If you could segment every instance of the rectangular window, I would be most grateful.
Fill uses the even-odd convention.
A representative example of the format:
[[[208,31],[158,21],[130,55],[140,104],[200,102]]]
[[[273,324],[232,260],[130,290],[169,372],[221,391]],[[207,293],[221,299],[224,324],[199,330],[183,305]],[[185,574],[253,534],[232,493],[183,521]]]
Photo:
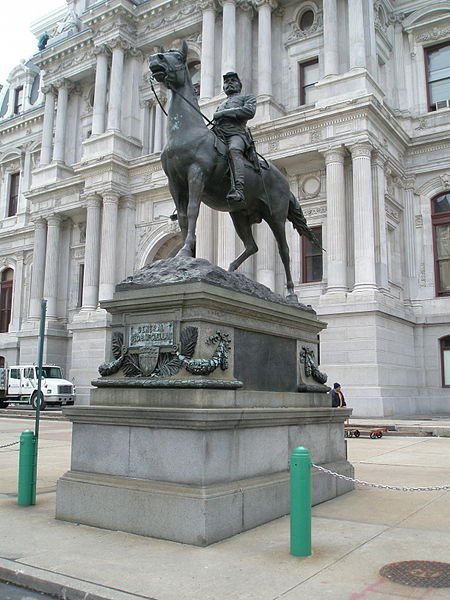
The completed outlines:
[[[84,271],[84,264],[80,264],[79,267],[78,289],[77,302],[77,307],[81,307],[82,305],[83,297],[83,293]]]
[[[447,43],[425,49],[425,56],[429,110],[433,111],[445,108],[450,108],[450,43]]]
[[[8,205],[8,210],[7,217],[13,216],[17,213],[18,199],[19,193],[20,173],[15,173],[10,175],[10,179]]]
[[[450,295],[450,193],[445,193],[440,195],[432,200],[432,216],[433,232],[434,252],[435,270],[436,292],[437,296]]]
[[[302,283],[307,283],[321,281],[323,273],[323,258],[321,249],[314,244],[302,235]],[[322,228],[320,227],[311,228],[321,247],[322,245]]]
[[[319,78],[319,67],[318,58],[313,59],[299,64],[299,97],[300,105],[315,104],[318,95],[315,86]]]
[[[14,114],[18,114],[22,111],[23,103],[23,86],[20,86],[14,90]]]
[[[442,383],[443,387],[450,387],[450,336],[441,339],[441,355],[442,377]]]

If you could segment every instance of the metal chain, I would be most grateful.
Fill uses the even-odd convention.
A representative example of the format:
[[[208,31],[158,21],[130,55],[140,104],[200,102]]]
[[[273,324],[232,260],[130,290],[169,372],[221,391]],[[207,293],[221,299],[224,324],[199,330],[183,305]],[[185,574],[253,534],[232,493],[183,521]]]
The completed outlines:
[[[381,484],[371,483],[340,474],[334,472],[330,470],[320,466],[312,464],[313,467],[326,473],[338,478],[353,482],[358,484],[376,488],[393,490],[396,491],[431,491],[450,490],[450,485],[423,487],[392,486]]]
[[[12,446],[16,444],[19,444],[19,441],[15,441],[17,442],[8,443],[10,444],[1,445],[0,448],[0,449]]]

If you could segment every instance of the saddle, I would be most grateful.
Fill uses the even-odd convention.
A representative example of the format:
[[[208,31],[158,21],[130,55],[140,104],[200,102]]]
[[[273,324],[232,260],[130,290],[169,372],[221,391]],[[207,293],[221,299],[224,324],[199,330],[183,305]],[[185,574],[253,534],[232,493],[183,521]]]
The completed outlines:
[[[244,159],[248,162],[244,165],[248,168],[252,168],[255,172],[259,173],[263,170],[267,170],[270,168],[269,164],[265,158],[258,154],[253,143],[248,150],[244,152]],[[211,131],[214,135],[214,146],[216,153],[224,159],[228,160],[229,151],[228,146],[224,140],[212,129]]]

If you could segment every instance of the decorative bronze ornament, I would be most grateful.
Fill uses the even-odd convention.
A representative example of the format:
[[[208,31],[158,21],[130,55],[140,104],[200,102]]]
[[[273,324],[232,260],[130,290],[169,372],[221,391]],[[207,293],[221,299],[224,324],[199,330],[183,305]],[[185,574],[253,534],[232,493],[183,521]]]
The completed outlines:
[[[194,353],[198,338],[198,331],[196,327],[188,326],[181,332],[179,349],[175,344],[170,351],[161,351],[160,346],[154,343],[142,344],[141,348],[135,347],[129,348],[123,344],[123,333],[115,332],[112,339],[112,351],[115,361],[101,364],[98,369],[100,374],[104,377],[117,373],[121,369],[126,377],[138,377],[165,378],[173,376],[183,368],[190,373],[196,375],[208,375],[219,367],[223,370],[228,369],[228,354],[231,348],[231,344],[229,334],[218,331],[206,340],[207,345],[217,344],[216,350],[210,359],[200,358],[192,358]]]
[[[306,378],[312,376],[315,381],[322,384],[326,382],[328,377],[326,373],[320,371],[317,366],[315,360],[314,351],[311,349],[303,346],[300,355],[300,359],[304,366]]]

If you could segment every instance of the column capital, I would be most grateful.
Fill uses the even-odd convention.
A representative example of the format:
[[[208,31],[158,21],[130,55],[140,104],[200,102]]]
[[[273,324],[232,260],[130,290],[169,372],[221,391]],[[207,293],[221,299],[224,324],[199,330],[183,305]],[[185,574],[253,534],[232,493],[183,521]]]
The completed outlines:
[[[386,165],[388,160],[384,152],[381,148],[375,148],[372,153],[372,160],[373,164],[379,167],[384,169]]]
[[[411,175],[404,178],[404,186],[406,190],[410,190],[415,191],[416,176],[415,175]]]
[[[120,199],[120,208],[129,209],[135,210],[136,206],[136,201],[134,196],[130,194],[123,196]]]
[[[198,7],[203,11],[216,11],[217,9],[217,4],[216,0],[199,0],[198,3]]]
[[[42,86],[41,90],[43,94],[47,95],[48,94],[56,95],[57,94],[57,90],[54,85],[50,84],[48,85],[46,85]]]
[[[349,146],[351,152],[352,158],[365,157],[370,158],[373,149],[373,145],[367,141],[362,142],[358,142],[353,145]]]
[[[343,163],[345,158],[346,152],[345,147],[342,145],[334,147],[331,147],[323,151],[322,153],[325,159],[325,164],[327,165],[333,163]]]
[[[120,196],[120,194],[111,190],[112,191],[107,191],[101,192],[101,196],[103,200],[103,204],[118,204]]]
[[[236,5],[238,0],[217,0],[220,6],[222,6],[222,7],[227,4],[231,4]]]
[[[82,195],[82,199],[86,202],[86,206],[87,208],[91,208],[100,207],[102,198],[101,197],[97,192],[87,192]]]
[[[122,51],[127,51],[131,49],[131,45],[124,39],[119,36],[113,39],[112,39],[107,42],[107,46],[113,51],[117,49],[124,50]]]
[[[136,47],[130,47],[128,51],[129,55],[143,62],[145,57],[144,56],[143,52]]]
[[[43,217],[40,216],[30,220],[33,223],[35,230],[39,230],[46,229],[47,225],[47,220]]]
[[[243,11],[248,12],[253,12],[253,4],[252,0],[238,0],[237,3],[238,8]]]
[[[109,56],[111,53],[111,51],[107,44],[103,43],[94,47],[93,52],[95,56],[104,55]]]
[[[257,10],[265,6],[269,6],[271,10],[273,10],[277,9],[279,4],[277,0],[252,0],[254,5]]]
[[[60,226],[63,220],[63,216],[59,214],[51,214],[53,215],[49,215],[46,219],[49,227],[50,226]]]
[[[70,92],[75,86],[74,86],[73,82],[66,78],[61,78],[56,81],[54,85],[58,90],[61,89],[66,89]]]

